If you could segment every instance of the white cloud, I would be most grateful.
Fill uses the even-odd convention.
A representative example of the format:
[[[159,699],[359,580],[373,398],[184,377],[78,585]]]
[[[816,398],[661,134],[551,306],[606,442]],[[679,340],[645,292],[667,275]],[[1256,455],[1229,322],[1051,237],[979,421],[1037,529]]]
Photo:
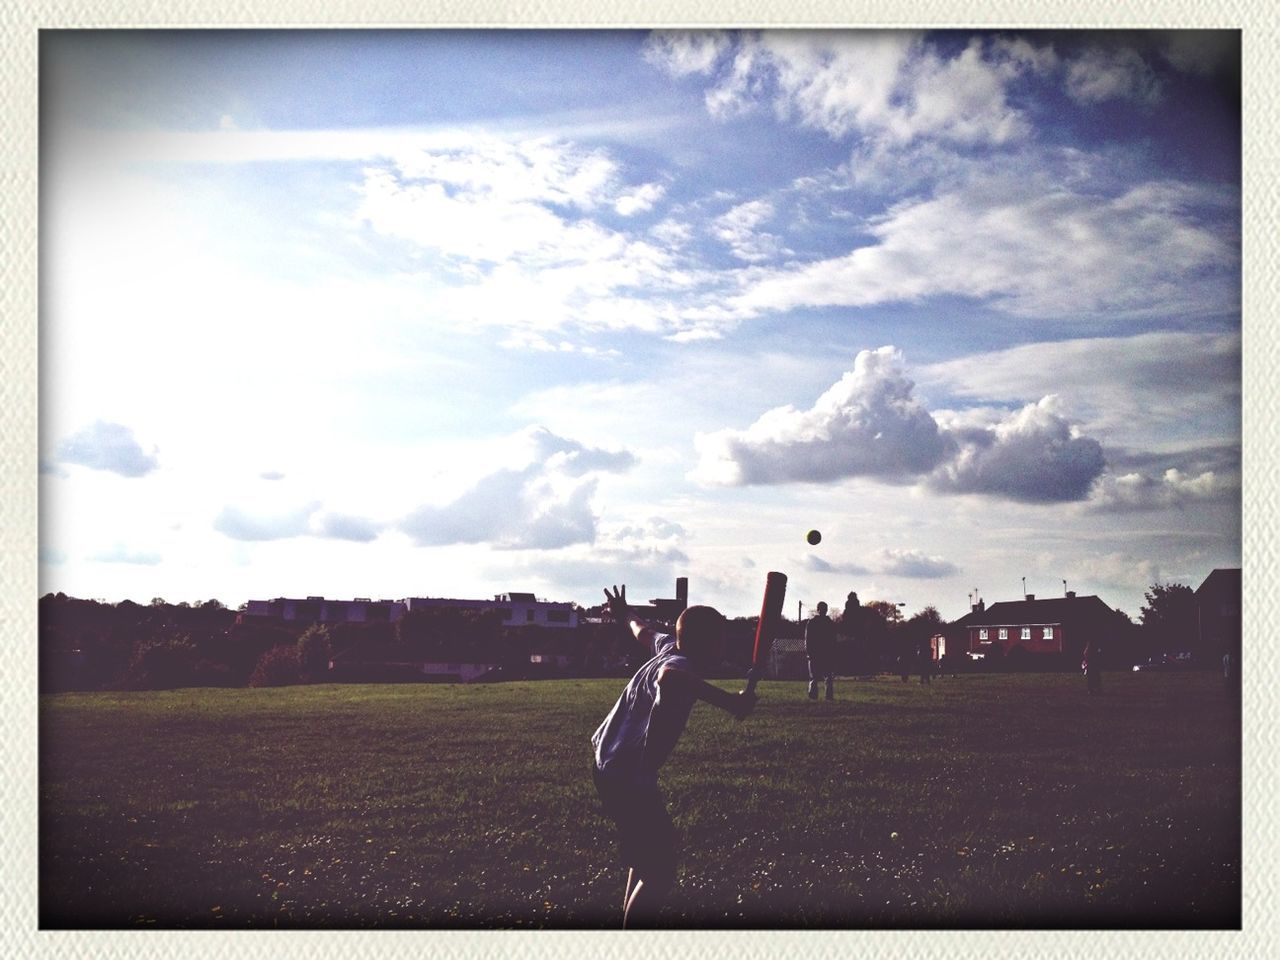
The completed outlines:
[[[871,476],[890,481],[907,481],[931,470],[947,455],[950,446],[930,414],[912,396],[913,383],[904,375],[901,353],[888,346],[875,351],[862,351],[856,356],[853,368],[821,396],[809,410],[801,411],[789,406],[769,410],[745,430],[728,429],[709,434],[698,434],[695,440],[701,459],[693,477],[707,483],[736,485],[799,482],[825,482],[853,476]]]
[[[830,573],[851,576],[862,576],[870,573],[869,568],[853,561],[831,562],[823,559],[814,554],[806,554],[803,559],[803,565],[807,570],[817,573]]]
[[[614,210],[622,216],[630,216],[650,210],[664,196],[666,188],[662,184],[654,183],[644,184],[632,191],[621,195],[614,203]]]
[[[57,448],[57,456],[60,461],[87,467],[96,470],[109,471],[128,478],[143,477],[158,468],[155,448],[149,453],[144,450],[135,438],[132,428],[118,423],[99,420],[85,427],[63,440]]]
[[[1042,503],[1081,500],[1087,496],[1093,483],[1102,473],[1105,463],[1101,445],[1094,439],[1078,435],[1067,421],[1056,412],[1057,398],[1050,396],[1028,405],[987,430],[970,430],[953,433],[959,444],[958,454],[931,476],[930,483],[935,489],[945,492],[986,494],[1031,503]]]
[[[935,579],[950,576],[960,571],[955,565],[941,557],[926,554],[918,550],[888,548],[879,552],[876,558],[879,574],[919,579]]]
[[[701,458],[691,477],[706,484],[759,485],[800,482],[827,483],[851,477],[868,477],[894,484],[926,479],[935,492],[986,494],[1029,503],[1083,500],[1105,465],[1100,443],[1079,433],[1059,412],[1059,401],[1051,395],[1014,413],[986,410],[944,414],[939,422],[913,395],[914,383],[906,376],[901,354],[890,346],[859,353],[852,368],[805,412],[789,406],[769,410],[745,430],[727,429],[694,437]]]
[[[1126,512],[1180,508],[1194,503],[1210,501],[1238,493],[1238,488],[1227,485],[1210,470],[1191,477],[1174,468],[1168,468],[1161,477],[1155,478],[1137,472],[1120,475],[1106,475],[1100,479],[1089,502],[1089,508],[1102,512]]]
[[[674,76],[680,77],[695,74],[706,75],[712,73],[718,60],[730,45],[729,35],[722,31],[654,31],[646,41],[643,53],[645,60]]]
[[[1239,440],[1242,362],[1240,333],[1155,332],[1127,337],[1096,337],[1034,343],[924,366],[915,371],[919,382],[935,393],[944,391],[966,400],[1024,404],[1029,398],[1058,394],[1085,431],[1111,444],[1146,449]]]
[[[955,56],[944,55],[917,33],[891,31],[767,31],[757,37],[742,38],[731,70],[706,97],[712,115],[729,116],[746,111],[772,91],[774,108],[782,117],[795,116],[801,124],[841,138],[854,134],[904,145],[925,136],[960,144],[1004,144],[1025,137],[1030,127],[1022,112],[1007,102],[1006,89],[1025,72],[1044,70],[1053,63],[1053,52],[1036,48],[1026,41],[974,39]]]
[[[1151,105],[1160,99],[1162,86],[1154,72],[1137,51],[1127,47],[1104,48],[1091,46],[1067,64],[1066,87],[1068,95],[1079,104],[1092,104],[1114,99],[1128,99]]]
[[[116,544],[111,548],[92,555],[89,559],[94,562],[112,564],[123,564],[147,566],[156,566],[164,560],[159,552],[134,549],[121,544]]]
[[[747,262],[758,262],[776,257],[781,252],[785,252],[778,238],[772,234],[758,230],[760,226],[774,217],[775,211],[774,205],[765,200],[754,200],[735,206],[712,222],[712,233],[729,246],[736,257]]]
[[[322,506],[318,500],[298,506],[267,508],[257,505],[247,508],[235,505],[226,505],[213,520],[213,528],[231,539],[245,541],[265,541],[286,539],[309,534],[311,517]]]
[[[595,540],[598,519],[591,504],[599,479],[589,474],[626,471],[635,462],[631,453],[590,448],[541,428],[531,428],[520,438],[528,453],[528,463],[520,468],[504,467],[483,476],[450,503],[420,505],[396,524],[420,546],[485,543],[504,549],[556,549]]]
[[[875,242],[838,257],[786,269],[760,270],[748,278],[744,292],[730,303],[743,317],[804,306],[864,306],[946,295],[972,297],[1015,316],[1089,317],[1099,314],[1230,310],[1238,252],[1217,226],[1201,221],[1203,207],[1221,202],[1214,193],[1171,182],[1147,182],[1110,197],[1084,193],[1041,175],[979,176],[928,199],[901,202],[867,227]]]

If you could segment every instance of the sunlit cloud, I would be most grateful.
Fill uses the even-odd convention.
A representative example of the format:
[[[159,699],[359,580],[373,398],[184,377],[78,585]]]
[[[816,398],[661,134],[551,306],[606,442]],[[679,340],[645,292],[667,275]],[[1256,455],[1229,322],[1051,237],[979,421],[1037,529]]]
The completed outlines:
[[[62,441],[57,448],[58,459],[63,462],[114,473],[127,478],[144,477],[159,467],[156,448],[147,453],[139,444],[132,429],[122,424],[99,420],[83,428]]]

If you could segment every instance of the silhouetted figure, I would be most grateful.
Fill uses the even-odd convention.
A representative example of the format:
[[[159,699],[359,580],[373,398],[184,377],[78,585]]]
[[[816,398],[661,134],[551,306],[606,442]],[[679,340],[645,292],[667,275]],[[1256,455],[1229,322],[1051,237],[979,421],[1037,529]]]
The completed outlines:
[[[805,640],[809,673],[808,698],[815,701],[818,696],[818,683],[820,678],[825,681],[825,698],[829,701],[834,699],[834,683],[836,644],[836,630],[834,622],[827,615],[828,605],[824,602],[819,602],[816,607],[816,614],[805,625]]]
[[[839,633],[847,639],[850,656],[850,666],[853,672],[860,675],[870,672],[867,663],[869,657],[863,627],[863,611],[856,592],[850,592],[847,597],[841,617]]]
[[[931,654],[931,645],[929,639],[925,638],[919,644],[917,650],[917,658],[921,684],[930,684],[934,667]]]
[[[1100,695],[1102,688],[1102,669],[1099,645],[1091,640],[1086,645],[1084,650],[1082,668],[1086,677],[1088,691],[1090,696]]]
[[[658,784],[658,769],[666,762],[684,730],[695,702],[706,701],[740,719],[752,712],[756,695],[745,690],[733,695],[705,681],[700,675],[720,664],[724,650],[724,617],[712,607],[690,606],[676,620],[674,635],[662,632],[632,615],[623,588],[614,587],[614,592],[604,591],[610,613],[651,657],[634,676],[592,738],[594,781],[605,812],[617,826],[622,863],[629,869],[624,899],[623,927],[652,926],[676,879],[676,832]]]

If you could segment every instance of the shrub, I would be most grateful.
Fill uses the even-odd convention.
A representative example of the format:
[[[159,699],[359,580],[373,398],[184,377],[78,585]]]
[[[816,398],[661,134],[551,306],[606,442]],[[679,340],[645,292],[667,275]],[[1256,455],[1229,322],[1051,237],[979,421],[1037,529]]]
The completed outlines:
[[[124,681],[124,686],[129,689],[168,689],[192,685],[194,681],[194,670],[197,657],[196,647],[188,635],[180,633],[164,633],[157,637],[140,641],[136,645]]]
[[[328,627],[317,624],[307,628],[298,639],[296,650],[303,682],[314,682],[327,676],[331,652],[331,643]]]
[[[267,687],[282,686],[301,683],[302,677],[302,669],[297,645],[278,645],[263,654],[248,681],[249,687]]]

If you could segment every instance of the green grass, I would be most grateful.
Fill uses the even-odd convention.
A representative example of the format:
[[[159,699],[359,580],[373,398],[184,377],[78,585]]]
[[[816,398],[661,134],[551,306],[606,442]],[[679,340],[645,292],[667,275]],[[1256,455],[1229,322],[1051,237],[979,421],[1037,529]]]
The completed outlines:
[[[1104,697],[1090,699],[1075,676],[967,676],[922,686],[889,678],[841,682],[836,703],[808,702],[799,683],[765,682],[756,715],[741,723],[700,704],[662,779],[683,843],[680,886],[668,918],[677,927],[1237,927],[1240,922],[1240,719],[1210,675],[1109,675]],[[56,695],[41,698],[40,914],[42,926],[612,927],[619,921],[624,875],[615,862],[611,825],[601,817],[589,775],[589,737],[620,692],[622,679],[461,686],[343,686]]]

